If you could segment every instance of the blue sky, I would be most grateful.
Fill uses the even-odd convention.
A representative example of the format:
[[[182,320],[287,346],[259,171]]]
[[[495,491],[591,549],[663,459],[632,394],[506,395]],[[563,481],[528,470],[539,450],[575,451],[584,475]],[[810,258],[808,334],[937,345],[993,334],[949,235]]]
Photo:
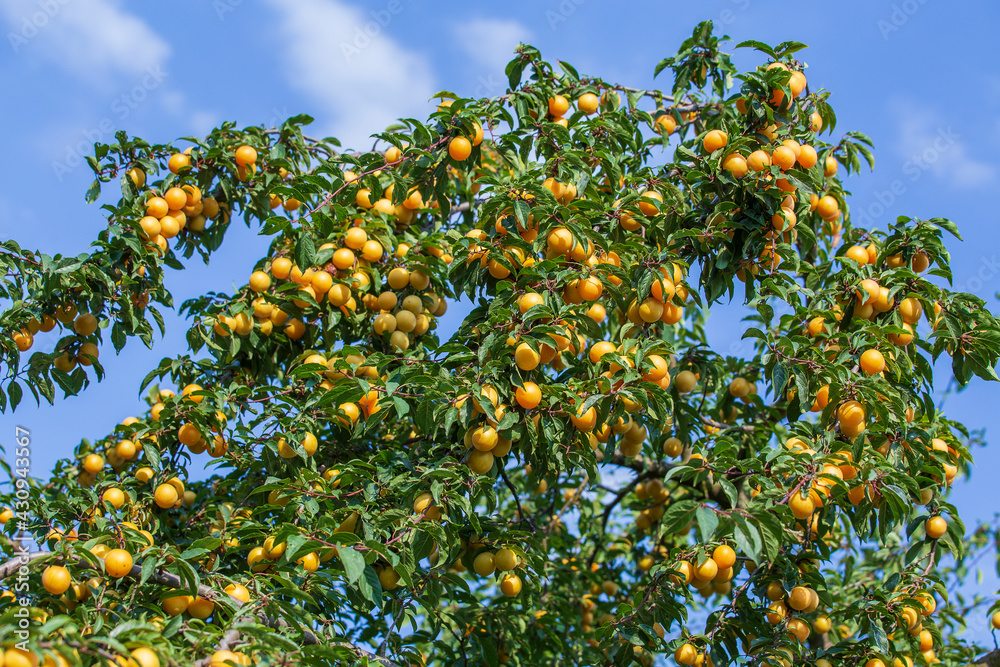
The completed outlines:
[[[96,141],[111,142],[117,128],[159,143],[202,132],[227,119],[245,125],[274,122],[301,112],[317,118],[311,133],[337,136],[353,147],[369,147],[368,135],[401,116],[424,117],[433,108],[427,99],[442,88],[477,97],[505,92],[503,68],[518,40],[535,44],[548,60],[569,60],[579,71],[638,87],[651,87],[653,66],[676,49],[699,20],[710,19],[736,40],[801,41],[811,46],[802,54],[811,86],[830,89],[841,132],[852,129],[870,134],[876,145],[876,173],[848,180],[855,219],[878,228],[897,215],[950,217],[958,223],[966,241],[951,245],[956,285],[985,298],[999,310],[1000,258],[996,189],[1000,183],[1000,65],[994,48],[1000,5],[989,1],[875,0],[822,3],[715,0],[621,4],[591,0],[541,0],[480,3],[421,0],[178,0],[168,3],[126,3],[119,0],[0,0],[0,85],[5,93],[6,159],[0,162],[0,236],[53,255],[82,253],[103,225],[101,211],[82,200],[92,177],[82,158]],[[9,450],[15,424],[30,428],[34,439],[33,473],[41,476],[82,437],[102,436],[115,423],[141,409],[136,390],[147,369],[183,349],[183,322],[168,320],[168,335],[150,351],[134,340],[117,359],[103,347],[107,381],[54,407],[25,404],[14,416],[3,415],[0,440]],[[195,261],[168,280],[178,302],[208,289],[227,289],[245,280],[268,240],[236,225],[209,268]],[[989,518],[997,504],[989,472],[1000,467],[1000,448],[977,451],[978,465],[970,482],[960,484],[954,496],[967,521]],[[978,382],[947,403],[951,415],[993,435],[997,387]],[[738,308],[719,308],[711,334],[721,352],[736,351]],[[744,68],[760,63],[759,54],[747,50],[735,59]],[[35,346],[53,345],[56,339],[40,333]]]

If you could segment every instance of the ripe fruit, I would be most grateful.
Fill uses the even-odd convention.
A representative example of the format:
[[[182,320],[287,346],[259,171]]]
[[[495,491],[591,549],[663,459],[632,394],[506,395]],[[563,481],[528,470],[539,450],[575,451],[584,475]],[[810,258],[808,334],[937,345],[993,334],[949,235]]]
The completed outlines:
[[[146,179],[146,173],[140,167],[134,167],[128,170],[127,174],[133,184],[137,188],[141,188],[145,185]]]
[[[794,167],[796,160],[796,156],[793,150],[787,146],[782,145],[776,148],[772,153],[771,159],[772,164],[776,165],[783,171]]]
[[[237,654],[228,650],[218,650],[213,653],[210,660],[210,667],[232,667],[232,665],[242,665],[246,662],[240,659],[240,655]]]
[[[741,155],[736,152],[725,157],[722,163],[722,168],[728,171],[736,178],[739,178],[745,175],[749,169],[746,159]]]
[[[677,663],[690,667],[695,665],[698,657],[697,649],[691,643],[684,643],[675,650],[674,654],[674,658]]]
[[[870,349],[862,353],[859,363],[862,371],[868,375],[872,375],[883,372],[886,367],[885,360],[882,354],[878,350]]]
[[[270,287],[271,281],[270,276],[266,273],[262,271],[256,271],[251,274],[249,281],[249,286],[252,291],[259,293],[266,291]]]
[[[173,617],[181,614],[185,612],[193,598],[185,595],[169,597],[161,601],[161,607],[167,615]]]
[[[736,554],[734,550],[727,545],[720,545],[713,551],[712,558],[716,563],[719,569],[721,570],[732,567],[736,562]]]
[[[652,200],[662,204],[663,200],[662,196],[654,190],[647,190],[640,194],[641,198],[638,203],[638,206],[642,214],[648,217],[655,216],[659,210],[657,205],[645,200]]]
[[[918,323],[923,313],[922,303],[913,297],[902,299],[899,304],[898,309],[900,316],[904,323],[913,325]]]
[[[787,607],[782,601],[778,600],[771,603],[768,607],[769,610],[766,616],[767,621],[772,625],[776,625],[782,621],[787,615]]]
[[[494,573],[496,569],[494,555],[493,553],[486,551],[477,555],[473,563],[473,569],[478,575],[483,577],[488,576]]]
[[[579,110],[586,115],[592,115],[598,110],[600,101],[597,95],[590,93],[583,93],[577,101],[577,105]]]
[[[175,506],[180,495],[174,485],[167,483],[158,485],[154,492],[154,500],[160,508],[167,509]]]
[[[499,438],[497,431],[493,427],[487,426],[483,426],[475,429],[472,436],[473,446],[478,450],[487,452],[492,450],[498,442]]]
[[[29,350],[33,343],[33,335],[26,331],[21,331],[13,334],[12,338],[20,352],[25,352]]]
[[[490,451],[482,451],[477,449],[470,452],[468,459],[468,465],[471,470],[478,474],[485,474],[493,468],[494,456]]]
[[[307,572],[311,573],[318,570],[320,563],[319,555],[315,552],[309,552],[296,560],[296,563],[302,567]]]
[[[811,169],[818,162],[818,156],[816,151],[812,146],[806,145],[801,145],[800,152],[797,158],[798,163],[805,169]]]
[[[677,122],[673,115],[669,113],[664,113],[656,117],[655,124],[655,129],[659,132],[666,135],[670,135],[676,130]]]
[[[73,327],[77,334],[84,336],[88,336],[94,333],[98,327],[98,323],[97,319],[93,314],[87,313],[82,313],[74,322]]]
[[[562,95],[557,94],[548,100],[548,113],[554,118],[558,118],[564,116],[569,109],[569,101]]]
[[[663,314],[664,304],[655,298],[649,297],[640,304],[638,309],[640,318],[643,322],[650,323],[657,322]]]
[[[665,378],[669,381],[668,363],[662,356],[654,354],[649,356],[646,361],[653,367],[646,371],[642,376],[644,380],[652,382],[659,382]]]
[[[192,617],[203,620],[211,616],[214,609],[214,602],[198,596],[192,601],[188,605],[187,611]]]
[[[517,388],[515,392],[515,399],[520,406],[525,409],[531,409],[538,406],[541,400],[541,391],[539,386],[533,382],[524,382],[522,386]]]
[[[937,540],[947,533],[948,527],[947,521],[942,516],[934,516],[926,521],[925,529],[928,539]]]
[[[256,162],[258,155],[256,149],[248,145],[241,145],[235,152],[235,160],[238,165],[248,165]]]
[[[839,406],[837,411],[838,419],[841,425],[855,425],[864,421],[866,414],[862,405],[857,401],[852,400],[844,403]]]
[[[544,302],[543,297],[539,294],[532,292],[528,292],[518,297],[518,309],[523,314],[527,312],[532,306],[543,304]]]
[[[588,354],[589,358],[592,363],[598,363],[603,356],[607,354],[612,354],[616,352],[616,346],[609,341],[599,341],[592,346]]]
[[[61,595],[69,589],[71,582],[71,577],[69,572],[65,567],[59,566],[49,566],[43,571],[42,578],[42,583],[44,588],[50,593],[54,595]]]
[[[728,141],[728,136],[726,132],[719,130],[710,130],[703,139],[703,146],[706,152],[711,153],[727,145]]]
[[[711,581],[718,573],[720,568],[713,558],[709,558],[695,567],[695,576],[699,579],[705,581]]]
[[[828,221],[835,219],[839,216],[840,213],[838,201],[833,197],[829,195],[825,195],[819,199],[816,206],[816,210],[820,217]]]
[[[763,150],[756,150],[749,155],[747,162],[750,169],[756,172],[762,171],[771,165],[771,156]]]
[[[728,390],[731,396],[735,398],[744,398],[750,394],[751,389],[751,385],[745,378],[737,377],[730,384]]]
[[[448,152],[452,159],[456,161],[463,161],[471,155],[472,146],[469,140],[464,137],[455,137],[450,142],[448,146]]]
[[[594,301],[601,297],[603,290],[603,285],[600,280],[594,277],[589,277],[580,281],[578,287],[580,295],[585,301]]]
[[[114,487],[106,489],[101,497],[102,502],[108,503],[117,509],[119,509],[125,504],[126,498],[125,494],[121,489]]]
[[[808,495],[804,497],[797,491],[791,496],[788,502],[789,506],[793,513],[796,519],[803,520],[809,518],[815,510],[815,506],[812,498]]]
[[[276,543],[274,535],[273,535],[266,538],[263,544],[263,552],[265,557],[270,560],[277,560],[283,555],[287,547],[287,543],[285,542]]]
[[[519,576],[512,574],[506,574],[502,579],[500,585],[501,592],[507,597],[514,597],[518,595],[522,588],[522,582]]]
[[[683,444],[677,437],[669,437],[664,443],[663,450],[664,448],[664,454],[669,457],[675,457],[680,456],[683,450]]]
[[[793,618],[788,621],[786,630],[788,634],[793,636],[801,642],[807,641],[810,633],[809,625],[799,618]]]
[[[518,557],[513,550],[505,547],[498,550],[494,556],[494,562],[498,571],[510,571],[516,568],[519,561]]]
[[[166,216],[169,210],[169,206],[165,199],[158,197],[150,197],[146,203],[146,215],[159,220]]]
[[[693,372],[685,370],[680,372],[676,377],[674,383],[680,393],[685,394],[691,392],[694,388],[697,382],[697,378]]]
[[[180,187],[171,187],[164,193],[163,198],[166,202],[170,211],[179,211],[185,207],[187,203],[187,194]]]
[[[194,395],[194,392],[202,391],[202,387],[197,384],[189,384],[183,388],[182,395],[188,399],[196,403],[201,403],[204,398],[202,395]]]
[[[584,411],[578,411],[570,415],[571,421],[578,430],[584,432],[590,432],[596,427],[597,413],[595,408],[592,406]]]
[[[813,631],[818,634],[825,634],[831,629],[832,625],[830,618],[824,615],[819,615],[813,622]]]
[[[534,350],[526,343],[522,343],[517,346],[514,354],[515,364],[522,370],[529,371],[535,369],[540,363],[540,354]]]
[[[131,653],[132,660],[140,667],[160,667],[160,660],[156,653],[151,649],[147,647],[139,647],[132,650]]]
[[[86,472],[93,474],[100,472],[103,468],[105,463],[104,458],[96,454],[89,454],[84,458],[83,467]]]
[[[125,576],[130,572],[133,565],[133,559],[130,553],[124,549],[116,548],[107,552],[104,557],[105,572],[113,578],[121,578]]]
[[[225,587],[224,591],[231,596],[245,603],[249,602],[250,598],[249,590],[244,586],[236,582]]]
[[[798,612],[806,609],[809,606],[811,599],[810,589],[799,586],[795,586],[789,595],[788,600],[788,605]]]

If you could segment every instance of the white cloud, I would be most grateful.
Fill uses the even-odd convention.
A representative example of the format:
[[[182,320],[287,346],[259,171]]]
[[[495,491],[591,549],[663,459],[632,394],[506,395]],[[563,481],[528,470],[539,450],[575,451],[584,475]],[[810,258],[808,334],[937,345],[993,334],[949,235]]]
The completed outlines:
[[[530,30],[513,20],[489,19],[481,18],[455,25],[452,30],[459,45],[474,62],[492,72],[496,71],[503,72],[506,65],[514,56],[514,51],[518,44],[529,40],[531,35]]]
[[[914,101],[909,100],[893,103],[892,113],[898,118],[898,132],[897,151],[905,161],[901,170],[911,175],[927,171],[955,188],[977,188],[996,182],[997,170],[992,164],[975,158],[971,153],[969,146],[948,116]]]
[[[122,0],[50,0],[46,3],[35,0],[2,0],[0,9],[8,24],[6,40],[15,54],[46,58],[88,82],[109,85],[113,74],[141,77],[150,70],[159,68],[170,54],[170,46],[140,18],[124,9]]]
[[[369,135],[382,130],[401,116],[425,117],[432,106],[427,100],[435,91],[431,69],[425,56],[407,50],[388,35],[387,30],[397,21],[405,22],[405,12],[416,10],[400,0],[390,0],[372,10],[364,11],[339,0],[267,0],[279,14],[279,47],[286,62],[288,79],[292,85],[320,103],[328,114],[326,119],[315,113],[319,128],[310,132],[336,135],[347,147],[366,148],[370,146]]]

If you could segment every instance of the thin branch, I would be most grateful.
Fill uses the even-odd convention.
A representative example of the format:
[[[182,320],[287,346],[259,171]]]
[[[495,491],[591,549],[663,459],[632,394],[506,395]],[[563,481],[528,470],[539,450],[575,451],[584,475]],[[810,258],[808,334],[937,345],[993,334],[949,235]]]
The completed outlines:
[[[508,477],[505,470],[501,468],[500,475],[505,484],[512,493],[516,503],[521,520],[527,522],[534,531],[537,527],[529,515],[524,511],[517,491],[515,487],[511,482]]]

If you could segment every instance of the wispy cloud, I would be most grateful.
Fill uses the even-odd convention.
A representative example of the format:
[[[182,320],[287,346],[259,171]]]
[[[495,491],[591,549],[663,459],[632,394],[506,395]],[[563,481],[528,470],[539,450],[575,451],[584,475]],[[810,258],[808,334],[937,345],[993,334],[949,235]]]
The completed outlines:
[[[0,13],[8,23],[7,40],[16,57],[44,58],[90,83],[111,87],[117,74],[134,77],[150,69],[161,66],[170,54],[170,46],[142,19],[125,9],[121,0],[66,0],[44,3],[33,0],[3,0],[0,4]]]
[[[899,100],[891,104],[891,111],[897,119],[898,131],[896,150],[900,157],[906,160],[906,166],[914,169],[927,170],[954,188],[977,188],[993,184],[997,178],[997,170],[993,165],[974,156],[968,138],[962,136],[954,127],[950,118],[937,109],[913,100]]]
[[[391,7],[400,8],[395,14],[384,6],[367,12],[338,0],[266,0],[278,12],[278,48],[282,53],[290,83],[320,104],[327,117],[314,113],[320,126],[318,131],[337,136],[346,145],[364,148],[370,134],[381,131],[399,117],[411,116],[424,117],[431,106],[427,100],[435,91],[430,65],[423,54],[408,50],[390,37],[387,29],[406,12],[416,10],[408,5],[396,3]]]

